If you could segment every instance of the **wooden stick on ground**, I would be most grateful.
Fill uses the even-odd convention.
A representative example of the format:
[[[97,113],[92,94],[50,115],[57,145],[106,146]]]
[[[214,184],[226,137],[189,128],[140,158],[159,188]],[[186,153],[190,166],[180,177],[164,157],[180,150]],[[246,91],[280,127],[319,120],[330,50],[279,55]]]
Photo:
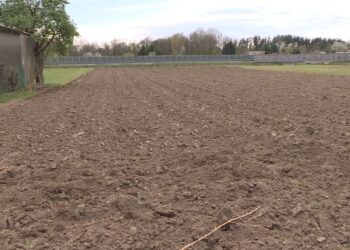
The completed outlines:
[[[206,238],[211,235],[218,230],[235,221],[239,220],[248,216],[254,213],[260,209],[261,208],[260,206],[248,213],[238,217],[235,217],[229,220],[223,224],[218,226],[215,228],[210,232],[192,243],[180,249],[180,250],[184,250],[188,249]]]

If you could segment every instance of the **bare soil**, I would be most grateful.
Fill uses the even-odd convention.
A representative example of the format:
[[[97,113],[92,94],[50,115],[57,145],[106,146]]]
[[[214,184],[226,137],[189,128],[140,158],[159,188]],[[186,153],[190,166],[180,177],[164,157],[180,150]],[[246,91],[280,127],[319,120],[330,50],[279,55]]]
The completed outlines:
[[[0,249],[180,249],[231,217],[241,215],[261,206],[256,213],[218,231],[192,249],[350,249],[350,77],[308,75],[292,73],[261,72],[221,66],[179,66],[168,67],[99,68],[69,86],[49,91],[27,101],[0,106]]]

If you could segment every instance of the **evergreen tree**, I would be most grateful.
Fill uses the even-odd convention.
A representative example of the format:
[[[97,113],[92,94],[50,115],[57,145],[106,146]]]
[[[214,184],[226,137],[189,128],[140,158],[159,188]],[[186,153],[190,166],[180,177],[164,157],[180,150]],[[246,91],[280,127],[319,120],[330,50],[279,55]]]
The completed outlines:
[[[138,53],[139,56],[143,56],[147,55],[147,53],[146,46],[144,45],[142,45]]]
[[[222,50],[222,54],[227,55],[231,55],[236,54],[236,47],[234,43],[233,43],[231,39],[229,42],[224,43],[224,46]]]

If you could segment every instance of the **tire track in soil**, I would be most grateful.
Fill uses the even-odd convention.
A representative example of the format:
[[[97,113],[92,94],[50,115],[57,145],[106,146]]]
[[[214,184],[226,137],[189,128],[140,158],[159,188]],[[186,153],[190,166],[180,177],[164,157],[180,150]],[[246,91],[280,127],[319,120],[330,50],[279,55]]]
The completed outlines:
[[[2,191],[0,211],[0,249],[16,249],[32,247],[39,249],[66,247],[72,249],[177,249],[209,230],[226,216],[240,214],[259,205],[264,207],[256,218],[234,224],[201,243],[195,249],[294,249],[338,249],[349,245],[349,227],[344,223],[350,220],[349,201],[349,108],[349,78],[315,76],[249,71],[236,68],[202,66],[194,67],[105,68],[97,69],[74,84],[45,94],[24,102],[0,108],[0,156],[0,187]],[[305,132],[308,126],[315,131]]]

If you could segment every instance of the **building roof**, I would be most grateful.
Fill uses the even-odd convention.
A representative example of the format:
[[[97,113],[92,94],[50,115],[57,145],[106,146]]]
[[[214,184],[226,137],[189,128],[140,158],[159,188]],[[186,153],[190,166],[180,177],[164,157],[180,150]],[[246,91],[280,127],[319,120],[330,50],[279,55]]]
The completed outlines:
[[[248,51],[248,54],[251,55],[264,55],[265,53],[264,49],[263,51]]]
[[[4,32],[17,34],[21,34],[30,35],[29,33],[16,29],[7,27],[0,24],[0,32]]]

